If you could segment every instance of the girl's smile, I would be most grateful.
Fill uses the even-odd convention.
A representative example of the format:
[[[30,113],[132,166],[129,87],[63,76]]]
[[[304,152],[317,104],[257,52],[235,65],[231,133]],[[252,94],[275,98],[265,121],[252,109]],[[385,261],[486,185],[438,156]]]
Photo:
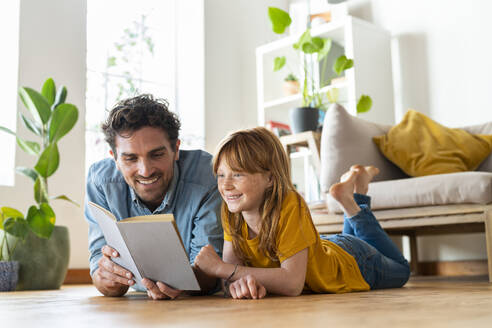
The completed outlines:
[[[268,173],[251,173],[234,171],[229,167],[225,161],[221,160],[217,172],[217,179],[219,192],[226,203],[230,212],[235,213],[241,212],[245,218],[248,216],[259,216],[259,209],[264,199],[265,190],[271,185],[270,177]]]

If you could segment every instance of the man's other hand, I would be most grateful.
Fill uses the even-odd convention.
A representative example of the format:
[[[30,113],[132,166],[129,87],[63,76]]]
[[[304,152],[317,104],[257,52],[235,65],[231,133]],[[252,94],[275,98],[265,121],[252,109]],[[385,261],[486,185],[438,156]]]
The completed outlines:
[[[159,281],[155,283],[151,280],[146,278],[142,278],[142,283],[147,289],[147,293],[149,298],[156,300],[169,299],[174,299],[179,296],[182,292],[181,290],[177,290],[172,288],[165,284]]]
[[[126,293],[129,287],[135,284],[132,273],[113,262],[111,257],[119,257],[118,251],[106,245],[101,248],[102,254],[103,255],[98,262],[99,268],[94,273],[92,278],[95,286],[104,296],[121,296]]]

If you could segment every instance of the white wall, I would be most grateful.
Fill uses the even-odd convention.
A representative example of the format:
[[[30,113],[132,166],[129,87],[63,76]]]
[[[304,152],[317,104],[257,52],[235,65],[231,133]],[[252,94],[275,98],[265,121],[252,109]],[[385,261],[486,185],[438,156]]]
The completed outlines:
[[[0,125],[15,131],[15,126],[17,114],[15,110],[17,101],[18,60],[19,22],[20,0],[14,0],[3,4],[0,13],[0,30],[4,31],[8,30],[10,33],[5,33],[2,37],[2,47],[9,50],[0,54],[0,72],[2,72],[0,79],[0,90],[2,90],[2,105],[4,108],[0,117]],[[14,186],[15,174],[13,169],[15,166],[15,156],[3,157],[0,163],[0,185]],[[4,154],[11,154],[15,153],[16,143],[14,137],[3,132],[0,132],[0,147]]]
[[[205,96],[206,122],[205,126],[206,136],[206,148],[209,152],[213,152],[217,144],[228,132],[242,128],[257,126],[256,89],[256,70],[255,51],[256,47],[274,40],[277,36],[272,32],[268,16],[268,6],[275,6],[287,10],[289,3],[285,0],[258,1],[244,0],[229,1],[225,0],[205,0]]]
[[[458,1],[454,0],[415,0],[411,1],[399,0],[351,0],[349,4],[350,14],[374,23],[390,31],[393,36],[394,51],[393,56],[394,63],[395,101],[397,105],[395,116],[397,123],[408,108],[414,108],[428,115],[435,120],[447,126],[454,127],[492,121],[492,98],[489,93],[492,86],[492,45],[490,41],[492,2],[483,0]],[[485,234],[475,234],[419,237],[419,254],[422,261],[486,259]]]
[[[393,34],[395,45],[399,46],[401,77],[400,75],[401,91],[401,109],[405,110],[410,107],[415,108],[430,115],[434,119],[449,126],[458,126],[483,122],[492,120],[492,111],[488,110],[492,104],[492,99],[489,94],[492,83],[492,61],[492,45],[489,41],[492,24],[490,17],[492,10],[492,2],[484,0],[459,1],[455,0],[415,0],[411,1],[399,0],[354,0],[349,2],[351,13],[385,28]],[[399,119],[403,113],[399,112],[397,115]]]
[[[31,87],[39,91],[45,79],[51,76],[58,85],[65,84],[68,90],[67,102],[75,104],[79,110],[79,119],[73,130],[59,142],[60,158],[60,168],[49,180],[50,196],[65,194],[82,205],[85,192],[84,162],[85,148],[84,136],[86,63],[86,1],[82,0],[22,0],[20,7],[19,74],[18,85]],[[57,216],[57,224],[69,227],[71,243],[71,257],[69,265],[71,268],[88,267],[87,226],[84,220],[82,209],[62,201],[53,201],[52,205]],[[34,204],[33,193],[33,185],[30,179],[16,175],[15,187],[0,187],[0,205],[14,207],[26,213],[29,206]],[[17,149],[15,162],[17,166],[26,166],[31,167],[35,164],[34,158]],[[33,135],[24,128],[17,119],[17,132],[28,140],[34,140]],[[18,100],[18,107],[23,113],[28,112]]]

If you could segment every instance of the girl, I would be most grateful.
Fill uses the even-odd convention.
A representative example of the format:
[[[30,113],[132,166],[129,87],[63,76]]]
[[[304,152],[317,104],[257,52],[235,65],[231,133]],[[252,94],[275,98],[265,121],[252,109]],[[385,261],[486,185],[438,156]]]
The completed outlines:
[[[203,247],[195,260],[195,265],[208,274],[225,280],[226,291],[234,298],[263,298],[267,292],[282,295],[297,296],[304,290],[319,293],[338,293],[404,286],[409,277],[410,272],[408,263],[381,227],[370,210],[370,198],[366,195],[369,181],[378,173],[378,168],[355,165],[342,177],[340,182],[330,187],[330,194],[340,203],[345,215],[343,233],[339,235],[320,237],[312,221],[307,205],[294,188],[290,179],[290,168],[287,156],[278,138],[265,128],[260,127],[231,133],[219,144],[213,162],[213,168],[217,178],[219,191],[224,201],[222,205],[222,222],[224,229],[223,261],[210,245]]]

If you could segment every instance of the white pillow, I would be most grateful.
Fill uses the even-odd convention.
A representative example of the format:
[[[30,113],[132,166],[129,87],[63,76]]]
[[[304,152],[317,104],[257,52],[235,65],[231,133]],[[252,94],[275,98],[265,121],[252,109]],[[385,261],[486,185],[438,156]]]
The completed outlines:
[[[399,179],[407,177],[399,168],[384,157],[372,140],[372,137],[385,134],[392,127],[387,125],[378,124],[361,119],[351,115],[339,104],[334,104],[327,110],[324,121],[321,139],[320,152],[321,165],[320,180],[321,190],[326,193],[332,184],[339,181],[341,175],[349,169],[351,165],[357,164],[366,165],[374,165],[380,169],[380,173],[373,179],[376,181]]]

